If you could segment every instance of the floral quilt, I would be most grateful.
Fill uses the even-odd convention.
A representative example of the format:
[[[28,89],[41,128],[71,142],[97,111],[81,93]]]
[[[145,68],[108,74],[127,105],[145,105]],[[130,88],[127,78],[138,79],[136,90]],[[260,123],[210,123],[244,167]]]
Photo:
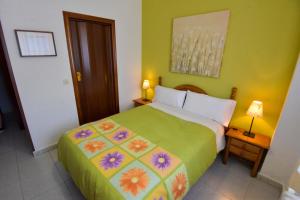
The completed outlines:
[[[192,122],[186,121],[158,110],[149,106],[142,106],[129,110],[99,121],[94,122],[78,127],[63,134],[58,143],[58,158],[70,175],[77,186],[88,200],[133,200],[137,199],[154,200],[163,200],[167,199],[172,200],[182,199],[187,193],[190,187],[195,184],[213,162],[216,156],[216,140],[215,135],[209,128]]]
[[[124,126],[110,119],[106,119],[77,128],[67,133],[69,139],[77,146],[92,165],[96,168],[98,172],[102,174],[118,193],[119,192],[124,199],[148,199],[146,200],[182,199],[189,189],[189,184],[186,167],[182,161],[175,155],[156,144],[130,130]]]

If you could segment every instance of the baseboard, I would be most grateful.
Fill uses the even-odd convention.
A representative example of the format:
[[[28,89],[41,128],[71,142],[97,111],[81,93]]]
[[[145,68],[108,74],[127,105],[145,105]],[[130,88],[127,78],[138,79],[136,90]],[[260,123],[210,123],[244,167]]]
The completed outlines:
[[[259,173],[257,177],[258,179],[277,188],[281,190],[282,192],[284,188],[285,189],[283,185],[284,184],[282,184],[279,182],[268,176],[264,175],[260,173]]]
[[[52,144],[54,145],[51,145],[45,148],[38,150],[34,151],[33,154],[34,157],[37,157],[41,155],[54,149],[57,147],[57,144]]]

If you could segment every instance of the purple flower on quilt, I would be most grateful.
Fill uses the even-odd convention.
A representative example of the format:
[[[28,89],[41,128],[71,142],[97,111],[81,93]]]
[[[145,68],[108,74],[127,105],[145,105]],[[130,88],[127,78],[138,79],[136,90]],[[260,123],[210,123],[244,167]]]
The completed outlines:
[[[86,138],[93,134],[94,133],[90,130],[81,130],[75,134],[75,138],[79,139],[84,138]]]
[[[171,158],[170,157],[167,153],[161,152],[159,153],[157,153],[152,156],[152,161],[153,165],[160,169],[164,169],[170,166],[171,162]]]
[[[160,196],[159,199],[155,198],[153,199],[156,200],[164,200],[162,196]]]
[[[120,131],[116,133],[113,138],[118,141],[120,141],[126,139],[128,136],[128,132],[126,131]]]
[[[113,168],[115,168],[119,167],[122,162],[124,158],[124,157],[121,153],[117,152],[112,152],[114,153],[108,153],[101,161],[101,166],[103,166],[105,170]]]

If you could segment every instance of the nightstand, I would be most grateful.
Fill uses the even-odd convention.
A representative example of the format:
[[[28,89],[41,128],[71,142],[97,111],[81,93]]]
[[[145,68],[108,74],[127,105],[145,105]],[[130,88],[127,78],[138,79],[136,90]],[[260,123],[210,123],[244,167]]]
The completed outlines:
[[[147,100],[147,101],[142,98],[137,98],[139,99],[134,99],[133,102],[134,102],[134,106],[136,107],[144,105],[151,103],[153,102],[151,100]]]
[[[226,133],[227,138],[227,142],[225,151],[223,159],[223,163],[226,164],[228,160],[229,154],[233,154],[247,160],[252,161],[254,164],[250,175],[254,177],[257,176],[258,170],[262,163],[263,158],[266,152],[269,148],[271,139],[267,136],[255,133],[255,138],[251,138],[243,135],[244,130],[240,129],[230,128]]]

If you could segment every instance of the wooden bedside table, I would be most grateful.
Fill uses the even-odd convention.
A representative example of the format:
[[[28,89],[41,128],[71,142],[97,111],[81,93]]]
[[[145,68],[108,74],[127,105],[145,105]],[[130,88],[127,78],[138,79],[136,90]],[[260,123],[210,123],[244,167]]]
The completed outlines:
[[[270,137],[255,133],[255,138],[251,138],[243,135],[244,130],[240,129],[238,129],[230,128],[226,133],[225,135],[227,136],[227,141],[225,153],[223,159],[223,163],[226,164],[230,153],[231,153],[247,160],[254,162],[254,165],[251,172],[251,176],[255,177],[257,175],[259,167],[261,164],[263,156],[269,148],[271,139],[270,138]]]
[[[143,100],[143,98],[137,98],[139,99],[134,99],[133,102],[134,102],[134,106],[136,107],[144,105],[151,103],[153,102],[150,100],[146,100],[148,101]]]

